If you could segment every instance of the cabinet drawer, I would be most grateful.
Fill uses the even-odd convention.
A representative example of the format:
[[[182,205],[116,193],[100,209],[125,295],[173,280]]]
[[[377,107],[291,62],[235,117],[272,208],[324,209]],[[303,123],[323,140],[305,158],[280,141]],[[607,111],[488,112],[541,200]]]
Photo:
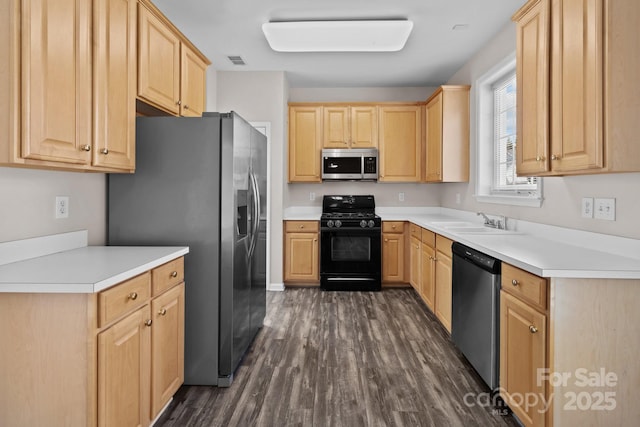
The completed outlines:
[[[421,239],[422,243],[434,248],[436,243],[436,234],[433,232],[429,230],[425,229],[421,229]]]
[[[99,327],[102,327],[126,313],[136,308],[141,306],[150,298],[151,288],[151,274],[147,272],[143,274],[135,277],[99,293],[98,297]]]
[[[506,291],[522,300],[531,304],[543,311],[547,310],[547,280],[545,279],[505,263],[503,263],[501,280],[502,290]]]
[[[382,224],[382,232],[385,233],[403,233],[404,231],[404,222],[400,221],[383,221]]]
[[[421,233],[422,228],[414,224],[410,224],[409,227],[411,237],[415,237],[420,240],[422,232]]]
[[[452,257],[451,245],[454,242],[447,238],[440,235],[436,235],[436,247],[437,251],[438,251],[448,256],[448,257]]]
[[[153,296],[157,296],[165,290],[183,281],[184,281],[184,257],[180,257],[152,270],[152,284]]]
[[[309,232],[319,232],[319,221],[285,221],[285,232],[302,232],[300,231]]]

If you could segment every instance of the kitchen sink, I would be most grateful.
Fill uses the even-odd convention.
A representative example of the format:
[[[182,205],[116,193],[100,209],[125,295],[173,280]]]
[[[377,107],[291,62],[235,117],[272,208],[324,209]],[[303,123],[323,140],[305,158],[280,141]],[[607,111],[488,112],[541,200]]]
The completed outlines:
[[[432,222],[433,225],[449,229],[449,228],[456,227],[456,228],[461,227],[474,227],[474,224],[470,222],[454,221],[442,221],[438,222]]]
[[[468,227],[446,227],[447,230],[454,233],[463,234],[514,234],[514,231],[493,228],[480,226],[470,226]]]

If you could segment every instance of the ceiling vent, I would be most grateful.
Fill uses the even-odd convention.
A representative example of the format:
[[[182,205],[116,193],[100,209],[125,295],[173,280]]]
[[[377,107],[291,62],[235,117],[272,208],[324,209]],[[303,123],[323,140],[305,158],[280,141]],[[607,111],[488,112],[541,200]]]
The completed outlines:
[[[242,56],[228,56],[228,59],[235,65],[246,65],[244,61],[241,57]]]

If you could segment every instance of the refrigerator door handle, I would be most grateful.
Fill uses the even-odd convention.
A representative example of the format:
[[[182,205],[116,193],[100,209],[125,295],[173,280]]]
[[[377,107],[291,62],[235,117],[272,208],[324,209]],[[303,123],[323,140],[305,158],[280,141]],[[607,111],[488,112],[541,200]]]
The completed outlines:
[[[260,197],[259,188],[256,177],[254,173],[250,172],[249,175],[250,177],[253,195],[252,199],[253,203],[253,221],[251,233],[251,240],[250,247],[248,252],[249,256],[249,259],[251,259],[257,243],[257,235],[259,227],[260,211]]]

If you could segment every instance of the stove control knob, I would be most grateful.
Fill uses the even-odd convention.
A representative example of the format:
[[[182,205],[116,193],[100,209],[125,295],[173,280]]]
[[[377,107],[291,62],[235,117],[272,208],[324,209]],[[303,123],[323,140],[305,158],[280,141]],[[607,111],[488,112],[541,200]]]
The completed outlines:
[[[360,223],[361,228],[366,228],[367,226],[367,221],[365,220],[361,220]]]
[[[328,220],[327,222],[327,226],[331,228],[332,227],[334,226],[334,221],[332,220]]]
[[[343,224],[342,223],[340,220],[336,220],[335,222],[335,226],[338,227],[339,227]]]
[[[375,224],[373,220],[369,220],[368,225],[370,228],[374,227]]]

